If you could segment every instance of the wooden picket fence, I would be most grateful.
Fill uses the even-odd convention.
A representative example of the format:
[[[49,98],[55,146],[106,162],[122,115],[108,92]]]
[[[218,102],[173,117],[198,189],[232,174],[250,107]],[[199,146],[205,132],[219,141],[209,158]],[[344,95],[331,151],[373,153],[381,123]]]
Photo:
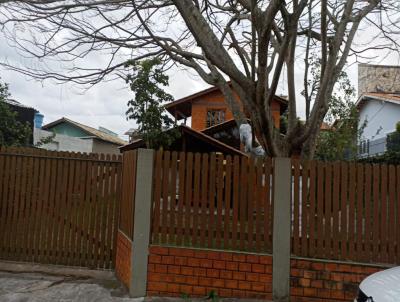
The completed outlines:
[[[268,158],[263,160],[244,157],[235,157],[210,154],[201,154],[166,152],[156,152],[153,191],[152,232],[152,242],[160,244],[270,253],[272,245],[273,197],[273,171],[274,161]],[[370,263],[400,264],[400,167],[341,162],[329,163],[314,161],[301,161],[292,159],[292,254],[297,256],[324,259],[354,261]]]
[[[37,149],[13,148],[0,148],[0,259],[79,266],[109,269],[114,267],[117,225],[129,238],[133,237],[136,179],[137,151],[126,151],[123,157],[48,151]],[[274,159],[261,159],[213,154],[200,154],[159,151],[155,154],[154,167],[151,242],[159,244],[266,253],[272,252],[272,242]],[[389,264],[400,264],[400,166],[361,164],[342,162],[328,163],[292,159],[292,254],[301,257]],[[124,210],[118,216],[120,204]]]
[[[107,269],[114,268],[114,261],[121,177],[121,156],[59,152],[54,152],[38,149],[16,148],[2,148],[0,150],[0,259],[19,261],[68,265]]]
[[[271,251],[272,228],[271,224],[272,202],[271,204],[272,166],[272,159],[256,160],[245,157],[235,157],[212,154],[173,153],[160,151],[156,153],[155,164],[153,200],[152,233],[153,243],[235,250],[256,251],[254,252]]]
[[[120,208],[122,209],[120,214],[119,229],[133,241],[134,219],[135,202],[136,180],[137,156],[137,152],[138,151],[134,150],[124,152],[123,157],[123,163],[122,170],[123,168],[122,191],[121,203]]]
[[[293,160],[293,199],[292,250],[293,254],[305,257],[320,258],[338,260],[348,260],[371,263],[400,264],[400,166],[361,164],[341,162],[327,163],[312,161],[308,161],[301,163],[297,160]]]

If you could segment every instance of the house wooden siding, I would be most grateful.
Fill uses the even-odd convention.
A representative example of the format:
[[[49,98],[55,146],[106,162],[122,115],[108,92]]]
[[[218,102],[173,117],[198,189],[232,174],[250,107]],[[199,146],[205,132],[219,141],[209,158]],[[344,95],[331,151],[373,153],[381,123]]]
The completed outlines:
[[[225,121],[233,119],[233,115],[225,103],[224,97],[220,91],[213,91],[205,95],[197,97],[192,100],[192,115],[191,128],[195,130],[200,131],[207,128],[206,122],[207,118],[207,111],[212,110],[225,110]],[[274,122],[275,127],[279,129],[280,127],[280,117],[281,105],[277,100],[273,100],[271,107],[272,115]],[[235,95],[238,100],[240,101],[237,95]]]

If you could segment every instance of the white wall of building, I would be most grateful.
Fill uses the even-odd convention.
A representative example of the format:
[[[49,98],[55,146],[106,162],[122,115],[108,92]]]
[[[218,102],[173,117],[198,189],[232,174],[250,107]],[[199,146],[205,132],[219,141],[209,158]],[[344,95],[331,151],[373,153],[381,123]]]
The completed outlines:
[[[367,124],[363,131],[362,140],[374,140],[387,137],[385,136],[390,133],[394,132],[396,128],[396,123],[400,121],[400,103],[399,105],[388,102],[385,102],[377,100],[366,100],[360,109],[360,124],[361,126],[366,119]]]
[[[63,151],[78,152],[82,152],[91,153],[93,149],[93,139],[82,139],[60,134],[56,134],[51,143],[39,147],[41,148],[54,151]],[[36,128],[34,130],[34,145],[38,142],[43,138],[50,137],[53,133],[51,132]]]

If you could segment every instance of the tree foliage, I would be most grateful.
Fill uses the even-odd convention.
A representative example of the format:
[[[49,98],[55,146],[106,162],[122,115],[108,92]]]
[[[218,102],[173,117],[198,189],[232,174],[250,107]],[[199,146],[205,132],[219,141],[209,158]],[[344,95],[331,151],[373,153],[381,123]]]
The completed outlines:
[[[321,125],[329,109],[334,86],[350,56],[360,60],[371,58],[370,50],[384,55],[399,48],[398,27],[396,15],[400,10],[399,0],[292,0],[288,1],[274,0],[253,1],[249,0],[226,1],[212,0],[117,0],[104,1],[96,0],[47,1],[35,0],[17,1],[5,0],[0,7],[0,22],[3,34],[26,55],[40,59],[39,64],[26,67],[17,66],[4,62],[7,67],[41,79],[53,79],[91,85],[123,73],[127,61],[155,57],[161,58],[166,68],[178,65],[196,72],[205,82],[220,89],[238,125],[246,124],[249,117],[254,134],[265,151],[272,156],[288,156],[301,149],[304,157],[313,156]],[[282,136],[274,126],[271,107],[272,101],[281,82],[288,93],[288,111],[286,136]],[[314,92],[310,92],[307,84],[311,76],[309,62],[313,53],[320,60],[319,77],[320,81]],[[297,108],[305,103],[307,115],[306,123],[300,123]],[[363,35],[362,43],[354,43],[356,35],[367,28],[371,35]],[[99,60],[89,60],[96,53],[108,58],[104,65],[99,64]],[[63,69],[58,71],[54,64],[46,65],[46,59],[55,59]],[[304,99],[300,99],[295,92],[304,90]],[[304,62],[304,68],[297,68],[300,61]],[[241,104],[236,100],[235,95],[239,96]]]
[[[317,141],[315,157],[321,160],[331,161],[340,160],[354,160],[357,156],[357,143],[366,125],[359,125],[359,114],[354,102],[355,98],[355,88],[351,83],[346,72],[342,71],[335,86],[335,89],[329,102],[329,109],[324,121],[331,128],[320,131]],[[317,76],[314,81],[310,82],[310,87],[318,86],[319,80]],[[315,62],[313,69],[319,69],[319,62]],[[320,73],[312,71],[312,74],[318,75]]]
[[[135,97],[127,102],[129,108],[126,113],[128,119],[132,119],[136,121],[139,127],[138,133],[146,143],[146,147],[156,149],[164,147],[168,147],[177,136],[178,132],[173,129],[166,131],[171,128],[174,124],[173,120],[169,117],[162,103],[168,103],[173,101],[173,97],[163,90],[162,86],[168,86],[169,77],[164,74],[160,65],[160,60],[156,59],[128,62],[127,66],[131,67],[131,72],[126,78]]]
[[[32,135],[32,131],[28,123],[24,124],[17,120],[17,113],[11,110],[9,105],[4,101],[10,97],[7,84],[0,83],[0,146],[28,146]]]

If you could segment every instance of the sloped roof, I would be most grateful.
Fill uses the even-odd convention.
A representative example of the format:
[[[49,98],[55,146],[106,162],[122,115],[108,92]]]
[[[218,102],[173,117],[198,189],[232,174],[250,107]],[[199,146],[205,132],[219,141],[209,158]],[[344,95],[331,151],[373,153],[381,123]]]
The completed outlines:
[[[247,154],[241,151],[221,142],[216,139],[201,132],[184,125],[179,125],[178,128],[182,135],[186,134],[208,144],[220,152],[224,152],[224,153],[243,156],[247,156]],[[143,139],[139,139],[132,142],[121,147],[120,148],[121,151],[125,151],[145,147],[145,143]],[[165,131],[172,130],[170,129]]]
[[[198,92],[182,98],[174,101],[165,105],[166,110],[173,116],[177,113],[178,119],[191,116],[191,109],[192,103],[195,99],[213,92],[220,91],[218,87],[214,86],[209,88],[208,88]],[[274,99],[281,103],[282,105],[287,106],[289,101],[283,97],[275,95]],[[230,85],[230,81],[228,84]]]
[[[228,120],[223,122],[209,127],[202,130],[200,131],[203,133],[207,135],[210,135],[215,133],[221,131],[231,128],[237,127],[236,121],[234,119],[230,119]]]
[[[10,105],[12,105],[18,107],[30,109],[32,109],[36,111],[38,111],[35,108],[25,105],[14,99],[5,99],[4,102]]]
[[[359,108],[364,102],[369,100],[370,99],[378,100],[383,101],[389,102],[400,105],[400,94],[392,93],[374,92],[370,92],[372,93],[366,93],[362,95],[361,95],[356,104],[357,107]]]
[[[106,142],[112,143],[121,146],[126,144],[126,141],[123,140],[116,136],[111,135],[101,131],[89,126],[73,121],[67,118],[64,117],[60,119],[43,126],[42,129],[47,130],[48,130],[59,124],[63,123],[67,123],[72,125],[82,130],[87,133],[89,135]]]

